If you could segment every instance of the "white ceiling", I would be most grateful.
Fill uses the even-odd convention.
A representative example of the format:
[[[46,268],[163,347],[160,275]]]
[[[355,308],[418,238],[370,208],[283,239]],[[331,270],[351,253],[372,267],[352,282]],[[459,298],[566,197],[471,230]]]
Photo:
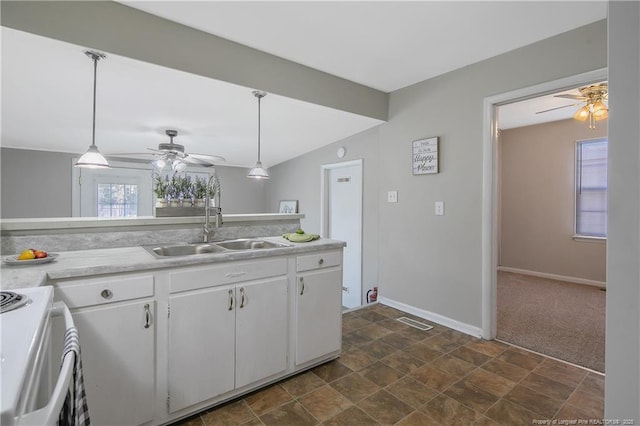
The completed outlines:
[[[198,1],[127,2],[123,3],[151,13],[386,92],[400,88],[606,17],[605,2],[272,2],[228,2]],[[143,152],[167,140],[164,129],[175,128],[181,132],[175,142],[185,145],[188,152],[226,156],[228,165],[248,167],[255,163],[257,134],[257,100],[251,95],[252,88],[242,87],[106,53],[109,57],[98,64],[98,100],[96,142],[103,153]],[[90,143],[91,127],[92,63],[82,52],[82,47],[2,27],[2,147],[8,147],[82,153]],[[378,120],[270,94],[262,100],[262,161],[269,167],[380,124]],[[509,125],[501,112],[501,128]],[[571,103],[555,98],[556,106]]]

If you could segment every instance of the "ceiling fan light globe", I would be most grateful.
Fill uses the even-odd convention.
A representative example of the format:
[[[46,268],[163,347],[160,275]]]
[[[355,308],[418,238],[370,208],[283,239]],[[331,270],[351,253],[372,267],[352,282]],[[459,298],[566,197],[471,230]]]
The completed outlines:
[[[604,119],[608,117],[608,110],[604,103],[600,101],[597,101],[593,106],[593,113],[595,120],[600,120]]]
[[[581,121],[585,121],[589,118],[590,112],[588,106],[585,106],[581,108],[574,114],[574,119]]]
[[[110,167],[107,160],[98,150],[97,145],[91,145],[87,151],[81,156],[75,164],[75,167],[86,168],[108,168]]]
[[[183,172],[186,169],[187,165],[187,164],[179,160],[174,160],[172,164],[172,170],[177,173]]]
[[[159,172],[163,171],[166,165],[166,163],[164,159],[161,158],[153,161],[152,160],[152,164],[155,169]]]

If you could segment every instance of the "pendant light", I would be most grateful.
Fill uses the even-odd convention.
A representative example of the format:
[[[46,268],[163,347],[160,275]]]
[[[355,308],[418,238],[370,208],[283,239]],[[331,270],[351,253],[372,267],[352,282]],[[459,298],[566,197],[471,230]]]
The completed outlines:
[[[262,91],[253,91],[252,93],[258,100],[258,152],[257,161],[255,167],[250,169],[247,175],[248,178],[261,179],[269,179],[269,176],[267,170],[263,168],[262,164],[260,160],[260,102],[263,97],[267,95],[267,93]]]
[[[81,156],[75,164],[76,167],[89,168],[109,168],[109,165],[105,157],[99,152],[97,147],[95,144],[95,133],[96,111],[96,91],[97,69],[97,62],[101,59],[106,58],[106,55],[98,52],[88,50],[84,52],[94,63],[94,73],[93,96],[93,110],[92,133],[92,142],[86,153]]]

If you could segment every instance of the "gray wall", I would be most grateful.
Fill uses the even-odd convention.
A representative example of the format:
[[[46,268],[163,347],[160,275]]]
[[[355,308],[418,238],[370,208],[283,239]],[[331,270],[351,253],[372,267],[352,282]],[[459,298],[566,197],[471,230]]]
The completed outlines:
[[[1,163],[0,178],[1,183],[0,218],[71,217],[72,213],[71,194],[72,174],[72,154],[54,152],[36,151],[2,148],[0,152]]]
[[[608,229],[606,325],[606,344],[605,419],[633,419],[637,425],[640,421],[640,169],[640,31],[640,2],[610,1],[609,6],[609,106],[611,113],[609,120]]]
[[[281,164],[270,169],[269,201],[271,211],[277,211],[278,201],[285,199],[299,199],[299,212],[305,214],[305,218],[301,220],[301,225],[306,232],[320,233],[321,165],[363,159],[363,245],[362,250],[363,264],[362,285],[363,293],[378,284],[378,204],[379,194],[378,173],[380,168],[378,128],[373,128],[336,143],[331,144],[301,157]],[[341,160],[335,155],[340,145],[346,147],[347,153]]]
[[[606,244],[602,241],[574,240],[575,188],[575,141],[607,136],[607,120],[599,121],[595,130],[589,129],[586,123],[570,119],[506,130],[500,133],[501,186],[500,245],[500,258],[499,265],[531,271],[604,282],[606,278]]]
[[[367,249],[367,253],[376,253],[373,244],[378,243],[377,254],[364,268],[371,278],[375,276],[373,269],[376,262],[380,296],[478,328],[482,328],[481,250],[483,103],[485,97],[592,70],[606,67],[606,22],[602,21],[391,93],[389,122],[359,136],[377,141],[378,153],[374,145],[368,145],[364,157],[364,188],[376,199],[377,207],[365,201],[364,215],[378,215],[375,219],[365,220],[363,235],[375,235]],[[308,215],[303,226],[319,227],[319,219],[314,214],[319,206],[320,164],[335,161],[335,149],[341,145],[347,145],[349,160],[360,156],[349,149],[354,137],[272,168],[270,195],[271,203],[279,197],[300,199],[302,212]],[[432,136],[440,136],[440,174],[413,176],[411,168],[411,141]],[[445,201],[445,216],[434,216],[434,203],[437,199]],[[398,203],[386,203],[386,193],[391,190],[398,190]]]
[[[77,154],[3,148],[0,151],[1,162],[0,179],[1,183],[0,218],[31,218],[54,217],[71,217],[72,213],[71,196],[73,159]],[[235,167],[215,166],[221,182],[223,214],[256,213],[268,213],[266,183],[246,178],[247,169]]]
[[[382,296],[440,315],[477,328],[482,328],[482,246],[483,104],[485,97],[596,69],[606,67],[606,22],[601,21],[391,93],[389,122],[380,126],[380,191],[399,190],[399,204],[389,204],[383,196],[379,198],[380,220],[379,239],[385,243],[379,246],[379,277]],[[413,176],[410,165],[411,141],[430,136],[440,136],[440,174]],[[445,202],[445,216],[434,216],[434,203],[437,199]]]

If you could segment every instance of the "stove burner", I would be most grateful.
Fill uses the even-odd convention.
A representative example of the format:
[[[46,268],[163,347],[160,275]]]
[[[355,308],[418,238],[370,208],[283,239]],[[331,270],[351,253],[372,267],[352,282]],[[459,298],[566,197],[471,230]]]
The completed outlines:
[[[19,308],[23,306],[28,303],[29,299],[24,295],[18,294],[14,292],[8,291],[0,291],[0,313],[8,312],[8,311]]]

